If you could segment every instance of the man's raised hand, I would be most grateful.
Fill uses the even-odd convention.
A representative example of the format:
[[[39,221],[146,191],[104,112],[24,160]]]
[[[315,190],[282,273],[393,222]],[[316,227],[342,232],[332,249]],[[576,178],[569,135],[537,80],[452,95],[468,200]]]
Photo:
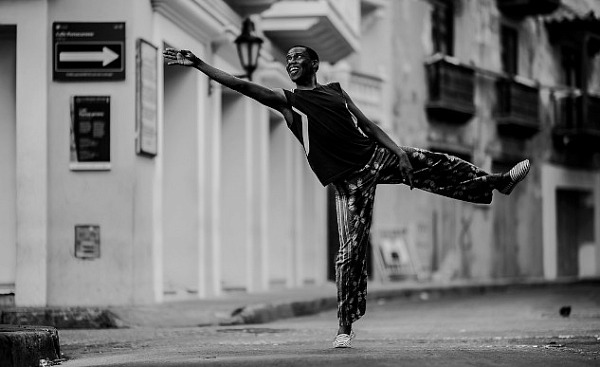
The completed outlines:
[[[399,168],[403,177],[405,178],[409,185],[411,190],[413,189],[413,168],[408,157],[407,153],[401,150],[398,154],[399,160]]]
[[[168,61],[167,65],[173,65],[192,66],[196,65],[199,60],[191,51],[187,50],[180,50],[172,48],[168,48],[163,51],[163,57],[171,61]]]

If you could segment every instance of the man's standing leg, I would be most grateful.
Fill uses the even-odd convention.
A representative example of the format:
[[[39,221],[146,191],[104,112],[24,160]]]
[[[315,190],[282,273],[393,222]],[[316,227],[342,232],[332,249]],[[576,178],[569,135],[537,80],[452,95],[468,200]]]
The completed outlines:
[[[359,171],[359,173],[344,181],[335,185],[336,197],[336,205],[340,245],[336,261],[336,280],[338,304],[338,314],[339,324],[338,337],[334,343],[335,347],[350,347],[350,341],[352,324],[365,314],[366,307],[367,285],[367,276],[366,259],[376,185],[374,176],[369,176]]]

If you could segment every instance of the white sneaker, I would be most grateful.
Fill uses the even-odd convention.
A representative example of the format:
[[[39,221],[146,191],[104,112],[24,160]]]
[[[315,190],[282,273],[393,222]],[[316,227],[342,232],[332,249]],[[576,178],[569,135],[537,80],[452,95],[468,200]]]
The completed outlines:
[[[333,348],[351,348],[351,344],[352,340],[355,336],[354,330],[353,332],[352,330],[350,334],[338,334],[335,338],[333,342]]]

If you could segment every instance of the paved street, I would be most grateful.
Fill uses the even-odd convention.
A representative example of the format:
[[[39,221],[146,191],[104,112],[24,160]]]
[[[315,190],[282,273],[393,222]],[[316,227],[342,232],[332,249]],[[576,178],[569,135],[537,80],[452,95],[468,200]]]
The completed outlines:
[[[336,327],[335,311],[327,311],[316,315],[283,320],[267,324],[224,327],[140,328],[101,330],[60,330],[62,352],[68,359],[62,366],[191,366],[200,365],[223,366],[446,366],[600,366],[600,288],[591,284],[528,289],[519,288],[476,295],[433,297],[426,292],[413,299],[371,300],[366,316],[354,326],[357,336],[351,350],[331,349],[331,343]],[[559,314],[560,307],[571,306],[571,314],[566,318]]]

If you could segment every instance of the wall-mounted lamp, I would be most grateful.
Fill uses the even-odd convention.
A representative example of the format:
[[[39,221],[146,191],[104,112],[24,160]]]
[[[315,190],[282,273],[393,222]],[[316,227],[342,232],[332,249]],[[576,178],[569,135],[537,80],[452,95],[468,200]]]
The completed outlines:
[[[247,17],[242,24],[242,33],[237,37],[235,41],[240,62],[246,73],[249,80],[252,80],[252,74],[257,67],[259,54],[263,41],[262,39],[254,34],[254,23]]]

